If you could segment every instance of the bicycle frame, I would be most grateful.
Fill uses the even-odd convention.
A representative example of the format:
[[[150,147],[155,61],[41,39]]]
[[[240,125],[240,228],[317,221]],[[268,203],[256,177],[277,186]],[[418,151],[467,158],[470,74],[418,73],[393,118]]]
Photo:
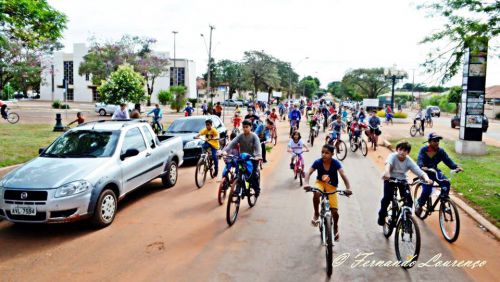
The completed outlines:
[[[401,185],[405,186],[409,184],[405,181],[397,180],[392,180],[391,178],[390,182],[395,184],[393,188],[392,209],[393,207],[391,221],[392,219],[391,226],[389,227],[394,228],[399,220],[407,220],[406,216],[409,212],[410,216],[412,214],[412,210],[410,206],[405,202],[406,198],[402,198],[398,199],[398,195],[397,194],[400,189],[401,188],[407,188],[405,187],[400,187],[402,186]],[[400,204],[403,203],[402,205]]]

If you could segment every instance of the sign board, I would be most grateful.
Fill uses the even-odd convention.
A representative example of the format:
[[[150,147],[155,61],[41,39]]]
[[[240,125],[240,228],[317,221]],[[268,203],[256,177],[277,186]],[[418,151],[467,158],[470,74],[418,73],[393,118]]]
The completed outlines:
[[[482,125],[484,113],[485,95],[486,70],[487,66],[487,52],[488,46],[487,41],[483,41],[477,49],[472,51],[471,48],[466,48],[462,83],[462,89],[460,111],[460,139],[465,140],[478,141],[482,141]]]

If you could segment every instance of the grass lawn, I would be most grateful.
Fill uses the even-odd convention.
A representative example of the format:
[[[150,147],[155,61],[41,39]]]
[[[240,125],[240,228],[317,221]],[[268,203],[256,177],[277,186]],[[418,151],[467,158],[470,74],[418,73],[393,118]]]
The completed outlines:
[[[52,143],[62,132],[53,132],[53,125],[19,124],[0,124],[0,168],[25,162],[33,158],[38,155],[38,151],[40,147],[45,147]]]
[[[484,215],[494,224],[500,228],[500,174],[500,163],[499,159],[500,155],[500,148],[492,146],[487,146],[488,155],[482,156],[468,156],[456,154],[454,148],[454,141],[442,140],[440,146],[444,148],[452,160],[464,169],[464,172],[454,175],[452,182],[452,187],[473,205],[475,209],[480,211]],[[411,156],[416,162],[419,149],[424,145],[423,142],[427,140],[423,138],[411,138],[406,140],[412,144]],[[438,168],[442,169],[446,176],[450,176],[448,167],[441,162]],[[400,140],[391,140],[391,143],[395,145]]]

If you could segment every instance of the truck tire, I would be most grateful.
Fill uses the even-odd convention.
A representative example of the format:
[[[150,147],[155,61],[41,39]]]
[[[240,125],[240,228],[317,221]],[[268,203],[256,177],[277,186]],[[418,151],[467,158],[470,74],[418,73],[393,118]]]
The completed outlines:
[[[95,210],[93,216],[91,220],[92,225],[97,228],[103,228],[109,226],[113,221],[115,217],[117,210],[117,199],[115,193],[109,189],[105,189],[100,195],[97,201]]]
[[[178,167],[176,161],[172,161],[167,164],[166,169],[166,173],[161,177],[162,181],[162,185],[163,184],[165,188],[169,188],[173,187],[176,183],[178,176]]]

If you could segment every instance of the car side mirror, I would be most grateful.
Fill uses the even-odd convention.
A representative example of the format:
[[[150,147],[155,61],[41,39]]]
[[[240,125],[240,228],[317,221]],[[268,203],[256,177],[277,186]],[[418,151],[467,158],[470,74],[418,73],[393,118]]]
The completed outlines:
[[[46,147],[40,147],[38,152],[40,153],[38,154],[41,154],[45,151]]]
[[[120,158],[122,161],[126,159],[127,158],[135,156],[139,154],[139,151],[136,149],[129,149],[123,154],[121,154]]]

